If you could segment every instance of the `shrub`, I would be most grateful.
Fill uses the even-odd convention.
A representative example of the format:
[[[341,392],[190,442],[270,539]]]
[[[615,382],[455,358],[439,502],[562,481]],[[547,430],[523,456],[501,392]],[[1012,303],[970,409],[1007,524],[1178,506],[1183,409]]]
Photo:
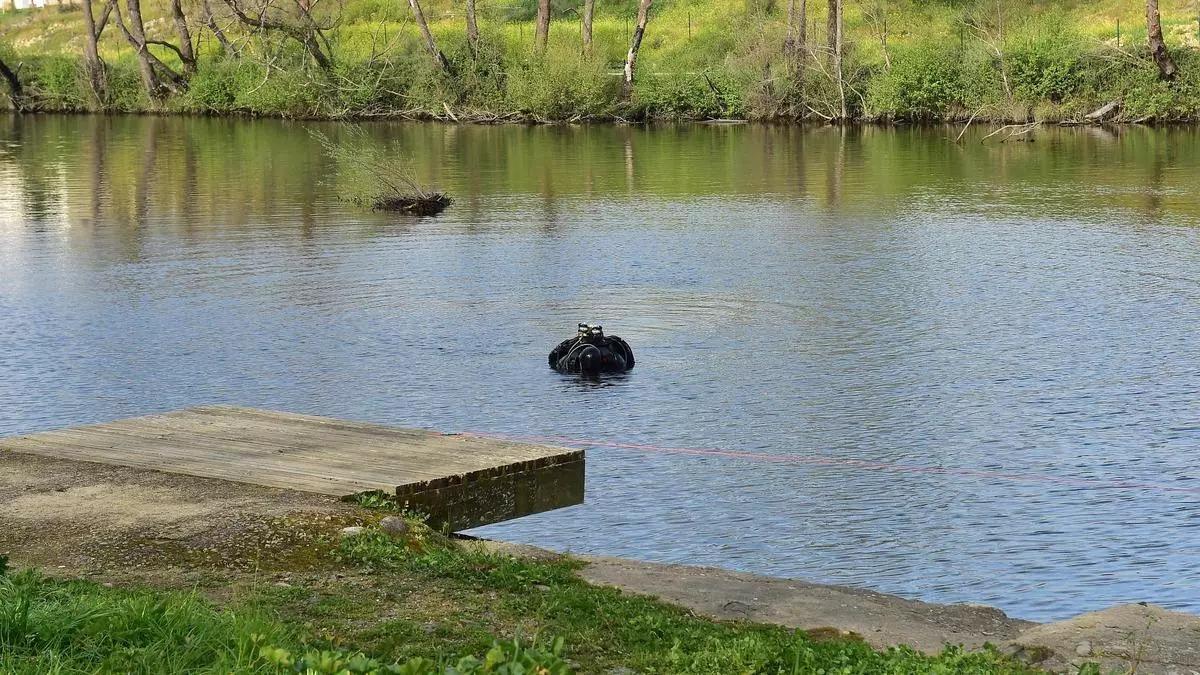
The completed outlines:
[[[549,121],[564,120],[577,116],[599,116],[609,113],[616,99],[620,83],[619,79],[608,74],[604,65],[595,60],[584,58],[573,50],[560,48],[550,50],[546,55],[511,69],[507,84],[507,99],[514,109]]]
[[[1060,103],[1079,89],[1084,79],[1086,48],[1082,35],[1061,16],[1053,16],[1037,23],[1030,33],[1017,40],[1009,47],[1006,58],[1014,94],[1030,102],[1045,101]]]
[[[888,118],[912,120],[930,120],[945,118],[952,107],[964,105],[963,96],[964,86],[961,53],[957,50],[943,49],[932,43],[922,43],[909,48],[895,49],[891,69],[880,73],[869,83],[868,104],[871,113]]]
[[[107,64],[106,74],[107,84],[107,96],[104,105],[104,109],[119,112],[135,112],[147,109],[151,104],[145,91],[135,64],[127,60],[118,60]]]
[[[29,93],[36,98],[38,106],[44,109],[66,111],[77,111],[86,109],[89,104],[90,96],[87,91],[79,61],[73,57],[62,55],[45,55],[29,60],[23,74],[25,85]]]
[[[293,70],[274,70],[268,75],[253,83],[243,82],[233,103],[237,109],[261,115],[302,118],[318,116],[322,111],[329,85],[324,74],[310,69]]]
[[[739,114],[731,111],[741,109],[741,97],[739,88],[723,69],[713,73],[688,73],[648,74],[635,81],[634,102],[641,116],[649,118],[671,118],[675,119],[718,118]]]
[[[249,90],[263,79],[263,70],[255,64],[231,59],[202,63],[196,74],[192,77],[188,91],[179,101],[179,108],[194,112],[230,112],[234,110],[240,93]]]

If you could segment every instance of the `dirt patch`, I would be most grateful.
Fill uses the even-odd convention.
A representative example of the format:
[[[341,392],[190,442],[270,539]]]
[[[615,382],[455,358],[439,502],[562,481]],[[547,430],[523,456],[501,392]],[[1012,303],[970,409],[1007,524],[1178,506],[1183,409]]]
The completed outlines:
[[[97,517],[103,517],[109,526],[118,530],[191,521],[220,512],[231,505],[224,501],[192,502],[183,498],[180,491],[139,485],[119,485],[102,483],[97,485],[79,486],[48,492],[39,492],[20,496],[5,503],[6,516],[17,520],[46,522],[53,521],[75,521]]]
[[[275,566],[310,565],[320,558],[321,542],[346,524],[358,522],[360,510],[330,497],[100,464],[68,461],[0,451],[0,552],[9,555],[15,565],[44,567],[59,574],[111,579],[133,570],[197,568],[214,569],[252,569],[267,564]]]

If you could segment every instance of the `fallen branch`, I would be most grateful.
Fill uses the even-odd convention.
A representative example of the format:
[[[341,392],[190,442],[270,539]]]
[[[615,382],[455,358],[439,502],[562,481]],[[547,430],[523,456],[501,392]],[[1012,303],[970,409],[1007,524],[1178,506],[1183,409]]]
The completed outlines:
[[[955,139],[955,143],[959,143],[971,125],[974,119],[982,112],[983,108],[982,106],[974,112],[968,120],[966,124]]]
[[[1040,122],[1032,122],[1023,124],[1010,124],[1002,126],[981,139],[981,143],[992,137],[1005,131],[1009,131],[1007,138],[1011,138],[1029,133],[1038,126],[1040,125]]]

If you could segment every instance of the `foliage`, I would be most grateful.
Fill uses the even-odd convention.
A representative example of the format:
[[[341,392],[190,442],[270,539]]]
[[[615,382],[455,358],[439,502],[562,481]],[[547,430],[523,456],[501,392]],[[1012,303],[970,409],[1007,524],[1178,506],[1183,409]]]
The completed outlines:
[[[159,673],[306,673],[334,675],[368,673],[403,675],[515,675],[525,673],[565,675],[571,671],[562,655],[564,646],[561,638],[543,646],[527,646],[518,641],[497,642],[480,658],[469,656],[438,661],[416,658],[393,662],[371,658],[358,651],[307,648],[295,633],[277,621],[251,611],[219,610],[196,595],[139,590],[107,589],[90,583],[54,581],[28,570],[9,577],[0,577],[0,673],[82,672]]]
[[[309,131],[336,165],[341,184],[340,193],[352,202],[381,209],[388,209],[392,203],[414,200],[436,200],[442,197],[418,181],[411,166],[396,149],[380,145],[372,140],[361,127],[346,126],[337,140],[333,140],[318,129]]]
[[[568,663],[562,656],[564,642],[559,638],[545,648],[523,646],[519,641],[496,642],[482,659],[471,656],[462,657],[451,663],[440,664],[432,660],[418,657],[405,662],[388,664],[359,652],[353,653],[335,650],[310,650],[297,658],[288,650],[275,647],[263,647],[261,654],[268,662],[287,671],[315,675],[503,675],[568,675],[572,672]]]
[[[1086,48],[1082,35],[1061,15],[1053,15],[1048,18],[1036,23],[1030,33],[1019,39],[1010,47],[1006,56],[1015,95],[1030,101],[1047,101],[1060,103],[1075,93],[1083,83],[1086,67]]]
[[[395,115],[475,120],[516,119],[550,121],[597,119],[804,118],[816,120],[837,111],[840,93],[829,71],[822,5],[809,5],[808,48],[794,57],[783,54],[785,4],[768,0],[656,1],[642,51],[631,103],[620,100],[620,72],[636,10],[633,0],[602,0],[597,3],[592,57],[581,55],[579,4],[555,0],[548,54],[538,58],[531,49],[536,0],[479,6],[482,38],[477,49],[467,45],[460,4],[439,0],[424,2],[432,32],[452,67],[444,72],[424,50],[407,6],[382,0],[346,0],[319,10],[332,27],[324,34],[335,65],[327,72],[314,68],[300,44],[276,31],[248,31],[224,14],[218,18],[241,49],[240,56],[222,55],[208,34],[201,41],[200,68],[186,93],[169,98],[164,109],[188,112],[333,119]],[[895,1],[866,8],[850,3],[846,13],[847,102],[852,115],[864,119],[935,121],[978,114],[980,119],[1080,119],[1095,106],[1119,99],[1125,119],[1195,120],[1200,113],[1193,80],[1196,46],[1194,15],[1182,5],[1162,7],[1168,46],[1181,67],[1176,83],[1159,82],[1148,57],[1141,10],[1126,3],[1011,3]],[[41,110],[162,110],[142,92],[133,53],[111,26],[100,45],[108,67],[109,97],[98,105],[82,75],[79,12],[38,11],[0,14],[0,42],[9,60],[21,64],[32,104]],[[147,0],[143,7],[156,38],[172,39],[164,0]],[[880,17],[886,15],[888,34],[884,45]],[[174,63],[174,55],[157,47],[154,52]],[[1123,27],[1118,50],[1116,21]]]
[[[714,623],[648,598],[625,595],[614,589],[591,586],[574,574],[579,564],[570,558],[534,560],[515,557],[447,539],[412,521],[408,532],[419,541],[394,539],[375,528],[340,542],[335,552],[339,559],[377,574],[412,575],[419,587],[438,587],[443,594],[457,588],[466,597],[488,597],[488,611],[503,613],[507,621],[536,625],[542,632],[567,636],[573,646],[572,658],[586,660],[596,672],[618,664],[645,672],[693,674],[716,673],[806,674],[811,673],[1029,673],[1033,671],[990,650],[968,653],[954,647],[933,658],[906,648],[877,652],[853,634],[826,639],[776,627]]]
[[[897,119],[926,120],[943,118],[953,107],[962,105],[963,73],[961,55],[941,48],[930,42],[898,50],[892,57],[892,68],[872,80],[868,97],[870,107],[879,114]]]
[[[26,61],[22,74],[27,93],[34,97],[39,108],[56,110],[73,111],[84,110],[87,106],[88,102],[83,83],[82,67],[78,60],[62,55],[45,55]]]
[[[621,79],[608,73],[600,62],[580,56],[574,49],[553,48],[541,57],[534,57],[512,69],[508,77],[507,89],[509,104],[515,109],[544,120],[559,121],[579,117],[601,116],[609,112],[616,99]]]

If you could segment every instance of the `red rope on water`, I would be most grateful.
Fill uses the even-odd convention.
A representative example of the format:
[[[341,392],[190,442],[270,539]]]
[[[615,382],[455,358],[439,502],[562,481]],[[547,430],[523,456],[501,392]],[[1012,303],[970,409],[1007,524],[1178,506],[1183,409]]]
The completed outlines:
[[[648,452],[729,458],[779,463],[806,464],[824,466],[847,467],[854,469],[945,475],[1023,482],[1038,482],[1080,487],[1114,489],[1139,489],[1200,495],[1200,486],[1192,487],[1130,481],[1118,481],[1029,473],[1015,473],[965,468],[906,464],[833,457],[819,455],[775,454],[714,448],[697,448],[662,446],[646,444],[574,438],[549,435],[528,435],[484,432],[471,432],[470,435],[501,440],[635,450]]]

